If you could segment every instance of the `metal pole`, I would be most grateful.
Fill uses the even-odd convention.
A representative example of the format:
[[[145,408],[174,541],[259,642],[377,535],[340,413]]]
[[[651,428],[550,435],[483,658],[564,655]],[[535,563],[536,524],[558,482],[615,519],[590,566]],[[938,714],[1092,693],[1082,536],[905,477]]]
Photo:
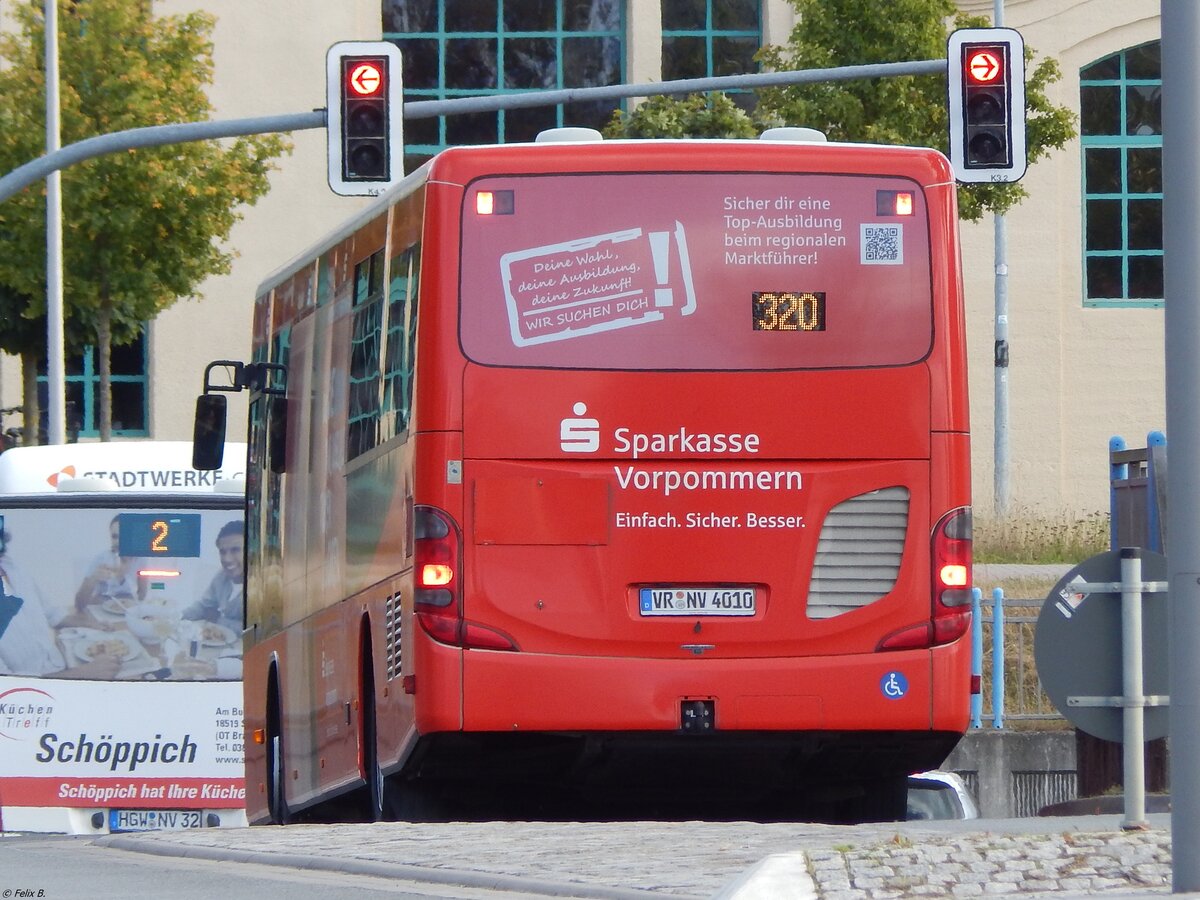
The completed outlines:
[[[48,444],[65,444],[65,338],[62,251],[62,222],[61,173],[56,171],[47,176],[47,234],[46,241],[47,263],[47,386]],[[60,149],[60,115],[58,53],[57,0],[45,0],[46,144],[48,155]]]
[[[1006,222],[1003,214],[994,214],[995,268],[995,288],[994,401],[994,499],[995,511],[998,516],[1007,515],[1012,501],[1009,474],[1009,385],[1008,296],[1006,252]]]
[[[1200,891],[1200,764],[1200,618],[1200,504],[1194,501],[1200,494],[1200,406],[1194,400],[1200,377],[1200,205],[1193,200],[1200,192],[1200,91],[1200,53],[1200,5],[1188,0],[1161,0],[1163,99],[1163,223],[1165,282],[1165,353],[1167,432],[1170,436],[1172,461],[1169,481],[1168,528],[1170,703],[1173,870],[1174,892]]]
[[[1008,303],[1006,222],[1003,214],[994,214],[994,257],[995,275],[994,296],[995,318],[994,371],[994,502],[996,515],[1003,516],[1009,512],[1011,497],[1009,474],[1009,382]],[[1004,0],[994,0],[994,27],[1004,27]]]
[[[983,660],[983,627],[981,611],[982,607],[982,591],[975,586],[972,590],[972,620],[971,691],[969,703],[971,728],[982,728],[982,682]]]
[[[1121,548],[1121,613],[1123,721],[1124,815],[1123,830],[1144,830],[1149,827],[1145,819],[1144,714],[1142,611],[1142,569],[1141,550],[1137,548]]]
[[[1003,727],[1004,713],[1005,670],[1004,661],[1004,617],[1003,604],[1004,596],[1002,588],[993,588],[993,621],[992,642],[993,664],[992,686],[993,694],[992,704],[993,708],[993,727],[999,729]]]

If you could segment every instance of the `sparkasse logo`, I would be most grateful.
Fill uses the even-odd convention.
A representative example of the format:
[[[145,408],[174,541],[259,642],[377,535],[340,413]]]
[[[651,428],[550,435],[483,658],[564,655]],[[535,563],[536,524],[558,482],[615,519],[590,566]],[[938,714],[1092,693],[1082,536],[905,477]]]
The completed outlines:
[[[564,452],[583,453],[592,453],[598,451],[600,444],[600,424],[597,419],[585,416],[588,407],[582,402],[576,402],[573,406],[574,416],[562,419],[560,423],[560,447]]]

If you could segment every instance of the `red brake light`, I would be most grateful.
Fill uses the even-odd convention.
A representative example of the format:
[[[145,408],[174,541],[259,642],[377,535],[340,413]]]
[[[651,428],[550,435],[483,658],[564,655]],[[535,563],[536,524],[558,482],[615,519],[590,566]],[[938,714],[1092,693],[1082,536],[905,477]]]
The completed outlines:
[[[934,581],[932,603],[933,645],[949,643],[964,635],[970,627],[971,615],[972,523],[970,507],[962,507],[945,514],[934,530],[932,548]]]
[[[516,644],[508,635],[483,625],[465,620],[462,613],[461,580],[461,543],[457,526],[445,512],[429,507],[414,507],[414,556],[415,568],[414,607],[416,618],[426,633],[438,642],[457,647],[502,650],[517,650]]]
[[[970,507],[962,507],[946,513],[933,529],[931,552],[932,593],[930,619],[898,630],[884,637],[877,646],[878,651],[891,651],[927,648],[953,642],[963,636],[970,628],[971,618],[972,524]]]

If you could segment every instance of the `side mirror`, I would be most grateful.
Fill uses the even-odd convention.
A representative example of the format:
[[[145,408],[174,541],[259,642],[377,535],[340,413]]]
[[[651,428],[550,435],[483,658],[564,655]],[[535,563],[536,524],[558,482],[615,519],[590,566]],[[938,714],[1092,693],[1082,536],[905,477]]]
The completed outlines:
[[[204,394],[197,397],[193,439],[193,453],[192,466],[198,470],[211,471],[221,468],[226,434],[227,410],[227,399],[221,394]]]

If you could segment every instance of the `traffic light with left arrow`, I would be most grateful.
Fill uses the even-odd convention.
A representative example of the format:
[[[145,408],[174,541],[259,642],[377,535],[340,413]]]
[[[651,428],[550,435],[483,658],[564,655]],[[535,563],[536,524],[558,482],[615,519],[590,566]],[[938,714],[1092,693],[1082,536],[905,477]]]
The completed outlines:
[[[389,42],[346,41],[334,44],[327,53],[327,100],[328,178],[331,189],[338,194],[348,196],[375,196],[403,177],[403,115],[401,57],[399,47]]]

